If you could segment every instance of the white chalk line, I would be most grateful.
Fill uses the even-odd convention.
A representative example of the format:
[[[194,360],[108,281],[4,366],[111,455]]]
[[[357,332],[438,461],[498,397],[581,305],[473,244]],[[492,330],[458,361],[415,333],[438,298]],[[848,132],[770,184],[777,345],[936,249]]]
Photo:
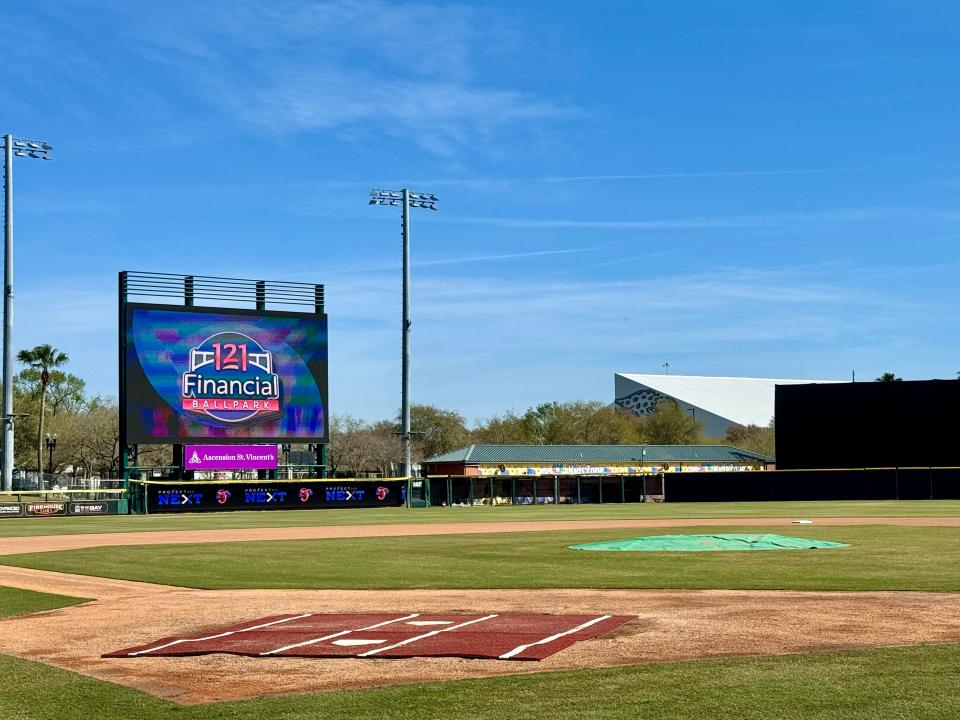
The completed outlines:
[[[415,613],[385,621],[361,628],[344,630],[320,637],[259,653],[260,656],[268,656],[296,648],[311,645],[355,632],[371,630],[394,623],[418,617],[421,613]]]
[[[452,631],[473,624],[481,622],[497,617],[497,613],[489,615],[447,627],[409,638],[389,646],[374,649],[357,655],[358,658],[367,657],[403,646],[413,642],[443,633]]]
[[[523,652],[533,646],[545,644],[552,642],[560,638],[577,632],[604,620],[613,617],[609,615],[604,615],[581,624],[571,629],[542,639],[531,643],[520,645],[504,654],[500,655],[498,659],[508,659]]]
[[[128,653],[130,657],[153,652],[183,643],[195,642],[199,642],[221,638],[231,635],[259,629],[313,616],[313,612],[304,614],[270,622],[238,630],[228,631],[206,637],[181,639],[175,640],[162,645],[139,651]]]

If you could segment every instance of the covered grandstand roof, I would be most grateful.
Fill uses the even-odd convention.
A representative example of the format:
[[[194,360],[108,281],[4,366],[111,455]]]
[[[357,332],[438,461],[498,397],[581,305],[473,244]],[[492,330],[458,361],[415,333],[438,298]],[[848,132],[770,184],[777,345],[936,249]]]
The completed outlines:
[[[741,425],[768,425],[773,416],[776,385],[787,385],[838,382],[827,380],[784,379],[733,377],[690,376],[655,374],[637,374],[617,373],[618,377],[644,386],[665,395],[685,402]]]
[[[426,463],[460,462],[468,464],[505,463],[570,463],[635,462],[644,461],[649,463],[672,462],[726,462],[731,463],[754,462],[772,462],[774,458],[726,445],[507,445],[477,444],[426,459]]]

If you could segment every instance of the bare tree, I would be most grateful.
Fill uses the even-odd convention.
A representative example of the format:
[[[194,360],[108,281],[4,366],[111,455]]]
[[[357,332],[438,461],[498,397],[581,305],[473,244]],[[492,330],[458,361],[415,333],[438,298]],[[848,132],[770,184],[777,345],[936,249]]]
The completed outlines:
[[[369,438],[369,426],[364,420],[345,414],[332,417],[330,432],[330,442],[328,448],[328,461],[334,474],[338,471],[350,470],[354,475],[366,469],[370,459]]]
[[[393,476],[397,473],[397,469],[402,460],[403,452],[403,447],[394,423],[383,419],[368,428],[368,439],[370,456],[373,464],[379,472],[386,476]]]

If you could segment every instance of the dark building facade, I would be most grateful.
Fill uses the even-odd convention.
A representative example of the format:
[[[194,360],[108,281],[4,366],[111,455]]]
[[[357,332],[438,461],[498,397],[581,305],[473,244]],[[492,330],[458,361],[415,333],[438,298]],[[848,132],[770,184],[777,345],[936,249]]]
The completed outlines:
[[[778,469],[889,468],[960,468],[960,451],[955,424],[960,406],[960,381],[956,380],[912,381],[787,385],[776,386],[776,456]]]

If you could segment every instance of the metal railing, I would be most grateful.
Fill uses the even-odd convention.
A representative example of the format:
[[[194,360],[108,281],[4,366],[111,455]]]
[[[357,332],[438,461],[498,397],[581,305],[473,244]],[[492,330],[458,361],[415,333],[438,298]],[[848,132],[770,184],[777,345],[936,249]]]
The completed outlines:
[[[21,503],[81,501],[106,500],[115,500],[126,499],[128,492],[126,488],[75,489],[58,488],[47,490],[0,491],[0,503],[16,502]]]
[[[125,271],[121,281],[127,296],[174,298],[181,304],[186,295],[193,300],[214,300],[220,302],[253,303],[310,306],[321,312],[325,302],[324,286],[319,284],[287,281],[262,281],[238,278],[131,271]]]

